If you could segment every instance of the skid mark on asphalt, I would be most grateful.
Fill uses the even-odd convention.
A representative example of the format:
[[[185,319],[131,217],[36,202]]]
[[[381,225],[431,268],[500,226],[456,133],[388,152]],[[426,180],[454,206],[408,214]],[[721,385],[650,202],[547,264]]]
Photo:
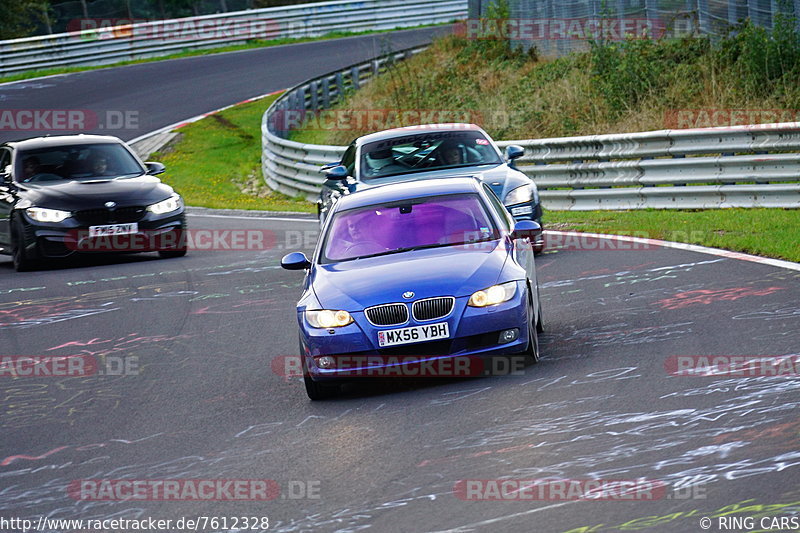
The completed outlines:
[[[709,260],[652,268],[640,271],[624,270],[611,273],[586,276],[570,279],[545,282],[540,284],[540,289],[546,289],[572,286],[582,282],[602,280],[612,280],[606,286],[658,281],[668,279],[676,279],[678,275],[690,272],[697,267],[703,267],[725,261],[727,259],[713,259]]]
[[[671,297],[654,302],[654,304],[664,309],[669,310],[681,309],[692,306],[699,305],[707,305],[721,301],[734,301],[742,298],[754,296],[764,296],[769,295],[784,289],[783,287],[770,287],[759,289],[752,287],[735,287],[724,289],[703,289],[678,293]]]

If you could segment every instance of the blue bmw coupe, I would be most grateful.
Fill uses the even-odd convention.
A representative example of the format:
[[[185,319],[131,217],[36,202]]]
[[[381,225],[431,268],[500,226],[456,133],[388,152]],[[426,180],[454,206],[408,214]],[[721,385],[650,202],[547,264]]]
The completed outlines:
[[[390,370],[400,370],[396,375],[431,375],[431,367],[441,375],[476,375],[467,368],[463,374],[447,374],[444,363],[455,360],[475,362],[497,354],[524,353],[532,363],[539,359],[538,336],[543,324],[532,247],[542,230],[534,220],[515,221],[488,185],[473,177],[455,177],[378,186],[343,198],[332,207],[311,260],[298,251],[285,256],[280,264],[287,270],[306,270],[305,288],[297,307],[303,375],[308,395],[313,400],[324,399],[338,392],[340,383],[354,376],[393,375]]]

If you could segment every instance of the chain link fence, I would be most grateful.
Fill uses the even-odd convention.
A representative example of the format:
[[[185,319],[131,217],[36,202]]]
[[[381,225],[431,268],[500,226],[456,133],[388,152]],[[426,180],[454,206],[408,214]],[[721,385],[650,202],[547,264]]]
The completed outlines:
[[[543,55],[560,55],[587,49],[589,39],[624,40],[626,35],[659,37],[678,37],[686,35],[706,35],[714,38],[726,34],[731,27],[749,18],[755,25],[771,29],[779,13],[794,18],[800,26],[800,0],[507,0],[509,11],[506,22],[480,23],[479,19],[493,16],[492,6],[498,0],[469,0],[469,19],[467,28],[473,37],[500,37],[509,39],[513,45],[528,49],[535,46]]]

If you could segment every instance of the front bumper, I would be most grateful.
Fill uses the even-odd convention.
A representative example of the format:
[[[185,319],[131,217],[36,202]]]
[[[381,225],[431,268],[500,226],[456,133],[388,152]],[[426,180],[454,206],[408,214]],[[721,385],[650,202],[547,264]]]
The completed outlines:
[[[137,233],[103,237],[89,237],[89,226],[83,226],[70,217],[61,223],[41,223],[24,215],[25,225],[26,249],[41,258],[63,258],[78,254],[113,253],[134,253],[173,250],[178,249],[183,245],[186,226],[184,209],[166,215],[157,215],[147,212],[137,223]]]
[[[300,311],[298,317],[300,322],[302,354],[309,377],[315,381],[344,380],[360,377],[400,376],[419,377],[465,377],[486,375],[487,366],[480,361],[490,356],[522,352],[528,347],[527,290],[524,281],[519,281],[515,296],[507,302],[486,308],[467,307],[468,297],[457,298],[452,313],[441,319],[419,322],[410,317],[407,323],[395,326],[377,327],[367,321],[363,311],[351,313],[355,321],[348,326],[327,330],[308,327]],[[404,344],[382,348],[378,344],[378,331],[447,322],[450,336],[446,339]],[[323,356],[331,356],[337,362],[333,368],[321,368],[319,362]],[[508,330],[516,330],[516,338],[508,342],[501,342],[500,333]],[[457,359],[456,365],[447,360]]]

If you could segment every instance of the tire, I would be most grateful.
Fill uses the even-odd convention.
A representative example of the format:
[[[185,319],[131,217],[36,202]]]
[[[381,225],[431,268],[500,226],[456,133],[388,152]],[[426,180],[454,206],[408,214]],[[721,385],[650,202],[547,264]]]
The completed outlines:
[[[544,333],[543,317],[541,306],[541,298],[540,300],[538,285],[537,287],[537,302],[538,310],[536,328],[537,333]]]
[[[329,399],[336,396],[339,393],[338,386],[322,384],[314,381],[308,376],[304,374],[304,383],[308,397],[313,401],[320,401]]]
[[[336,396],[340,390],[338,385],[325,384],[313,381],[309,375],[304,354],[304,349],[300,340],[300,349],[299,351],[302,363],[303,377],[307,395],[311,401],[322,401]]]
[[[536,317],[533,311],[533,305],[532,298],[529,291],[529,303],[528,307],[529,311],[528,324],[528,346],[524,353],[533,365],[539,362],[540,358],[539,344],[537,331],[538,329],[538,320],[535,324]]]
[[[160,250],[158,253],[160,258],[176,258],[185,256],[187,253],[187,249],[184,232],[185,232],[185,222],[184,222],[180,231],[178,234],[179,246],[175,249]]]
[[[22,222],[15,218],[12,222],[12,254],[13,266],[17,272],[25,272],[35,270],[39,266],[38,253],[35,248],[32,255],[27,250],[24,227]]]
[[[176,258],[185,256],[187,254],[187,250],[185,249],[174,250],[160,251],[158,253],[160,258],[165,258],[163,259],[172,258]]]

